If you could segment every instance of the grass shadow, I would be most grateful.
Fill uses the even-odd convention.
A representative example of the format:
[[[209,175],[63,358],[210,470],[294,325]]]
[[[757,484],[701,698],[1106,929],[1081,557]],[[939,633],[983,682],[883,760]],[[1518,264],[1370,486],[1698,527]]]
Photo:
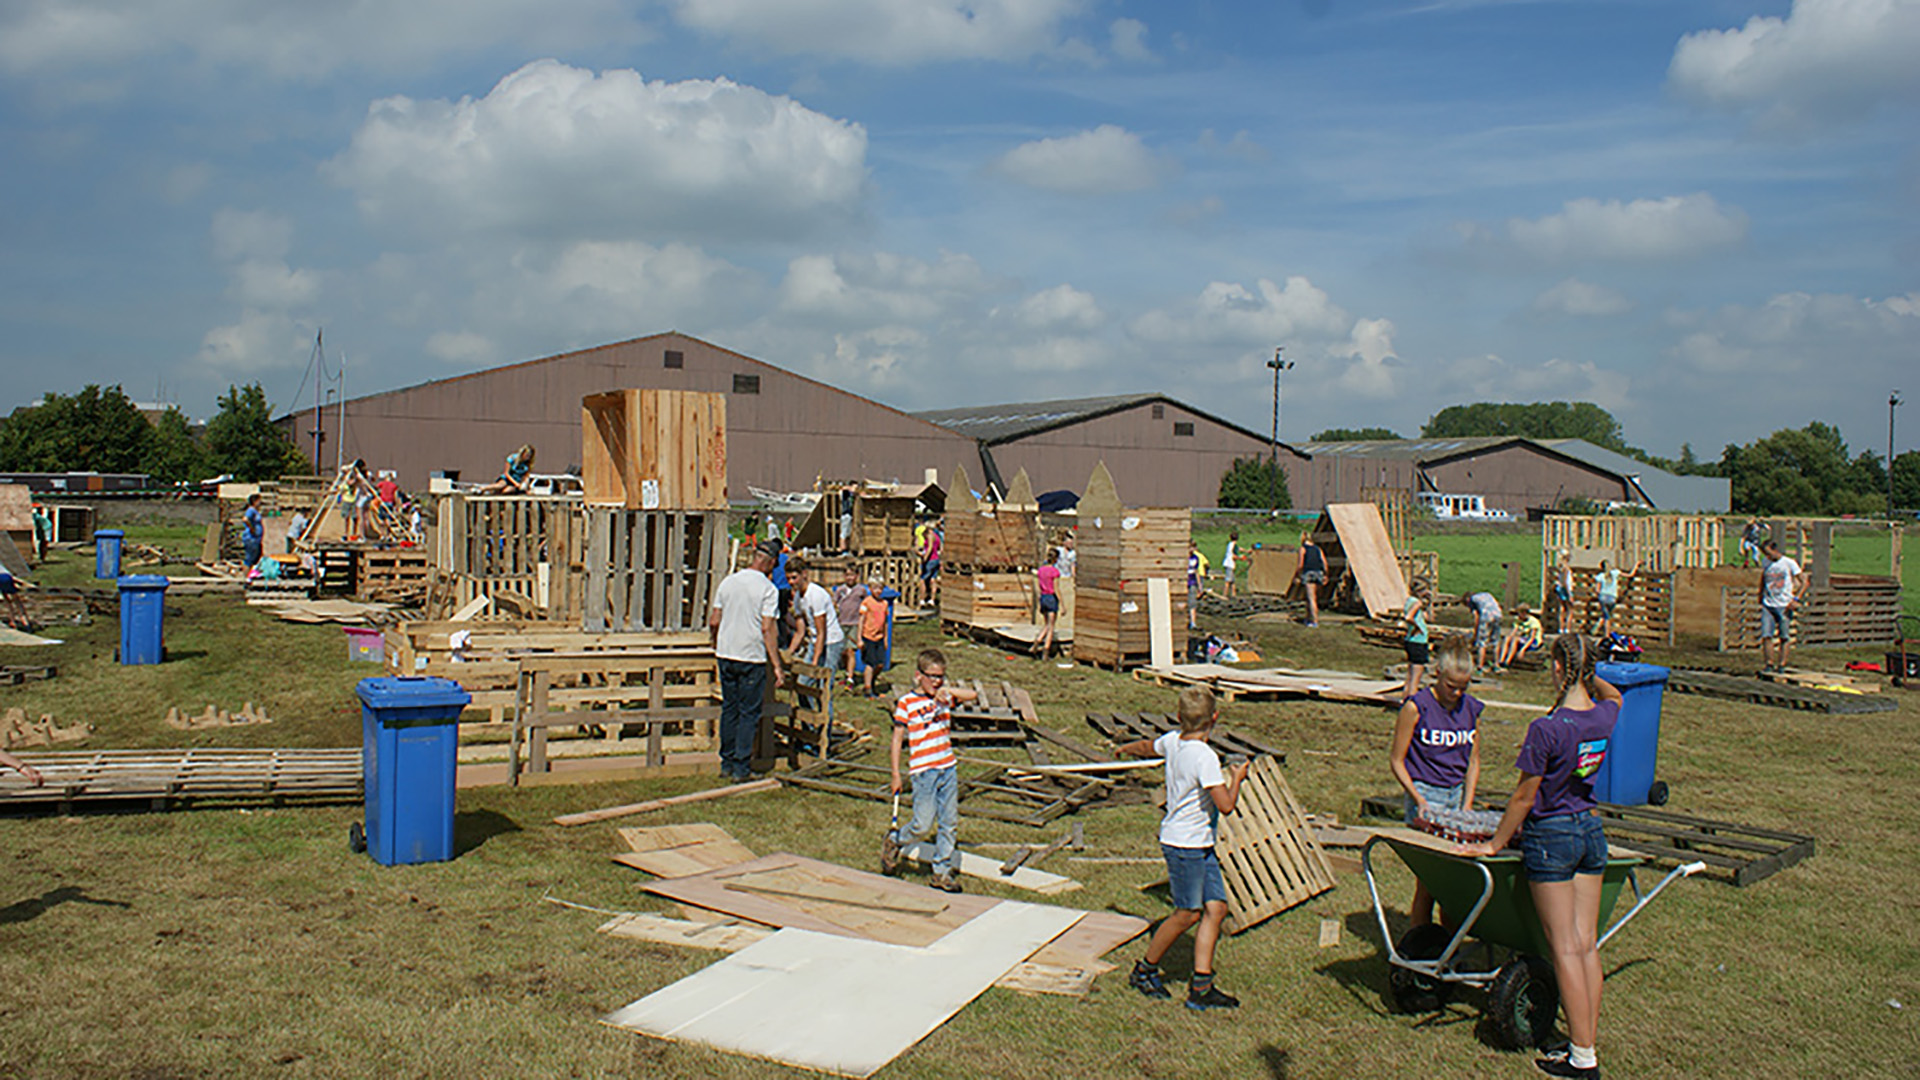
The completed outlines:
[[[1290,1052],[1263,1042],[1258,1048],[1257,1053],[1268,1076],[1276,1080],[1287,1080],[1292,1075],[1290,1069]]]
[[[133,907],[130,902],[91,897],[80,886],[63,886],[47,891],[39,896],[17,901],[0,909],[0,924],[17,924],[27,922],[55,907],[68,903],[80,903],[126,909]]]
[[[459,811],[454,816],[454,853],[455,857],[478,848],[495,836],[521,831],[521,827],[511,818],[495,810]]]

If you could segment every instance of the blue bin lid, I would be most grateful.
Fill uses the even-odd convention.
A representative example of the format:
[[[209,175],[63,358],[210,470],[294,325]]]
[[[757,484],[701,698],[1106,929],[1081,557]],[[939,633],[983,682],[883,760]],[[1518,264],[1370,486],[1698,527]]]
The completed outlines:
[[[1603,680],[1621,689],[1657,683],[1664,684],[1669,680],[1670,669],[1662,666],[1635,662],[1602,662],[1595,665],[1595,673]]]
[[[902,593],[891,587],[884,587],[878,595],[878,599],[890,601],[898,599]]]
[[[382,676],[361,679],[355,689],[363,704],[374,709],[387,709],[464,706],[471,701],[471,694],[453,680],[439,677],[405,677]]]
[[[162,575],[123,575],[116,579],[116,583],[121,590],[131,591],[152,590],[165,590],[170,583],[170,579]]]
[[[94,534],[94,538],[121,538],[125,535],[124,530],[114,529],[108,529],[104,530],[97,530]]]

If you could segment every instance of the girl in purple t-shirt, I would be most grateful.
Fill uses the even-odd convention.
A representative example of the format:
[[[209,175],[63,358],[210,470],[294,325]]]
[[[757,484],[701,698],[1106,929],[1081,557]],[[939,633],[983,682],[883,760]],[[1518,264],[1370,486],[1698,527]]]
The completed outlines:
[[[1605,759],[1622,698],[1619,691],[1593,673],[1597,646],[1579,634],[1564,634],[1551,649],[1553,673],[1560,696],[1552,713],[1531,723],[1516,762],[1522,775],[1496,833],[1488,843],[1462,847],[1463,854],[1482,856],[1498,853],[1517,831],[1530,891],[1552,950],[1556,981],[1566,1015],[1571,1045],[1564,1056],[1553,1052],[1535,1063],[1550,1076],[1599,1077],[1595,1051],[1602,982],[1596,938],[1602,879],[1609,848],[1592,797],[1591,779]]]
[[[1456,810],[1471,808],[1480,766],[1477,738],[1477,719],[1485,706],[1466,692],[1474,671],[1471,654],[1464,640],[1454,636],[1446,640],[1438,651],[1435,683],[1406,700],[1399,711],[1390,756],[1391,772],[1406,794],[1405,820],[1412,825],[1421,809]],[[1409,913],[1412,925],[1432,923],[1433,898],[1418,880]]]

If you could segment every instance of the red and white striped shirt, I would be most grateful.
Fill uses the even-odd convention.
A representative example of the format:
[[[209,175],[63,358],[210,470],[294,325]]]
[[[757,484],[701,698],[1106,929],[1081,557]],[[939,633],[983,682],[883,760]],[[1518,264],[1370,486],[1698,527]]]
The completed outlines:
[[[910,758],[909,773],[915,775],[927,770],[957,767],[950,740],[950,714],[948,708],[932,697],[917,693],[908,693],[898,700],[893,715],[894,724],[905,727]]]

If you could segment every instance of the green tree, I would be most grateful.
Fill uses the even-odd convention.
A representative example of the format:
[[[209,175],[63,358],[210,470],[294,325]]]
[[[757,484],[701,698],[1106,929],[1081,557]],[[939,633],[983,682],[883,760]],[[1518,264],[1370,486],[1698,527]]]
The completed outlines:
[[[143,470],[152,428],[119,386],[102,387],[90,384],[77,394],[66,396],[49,392],[38,405],[17,409],[0,432],[0,468],[16,471],[93,471],[105,473],[134,473]]]
[[[1894,508],[1911,512],[1920,511],[1920,451],[1910,451],[1898,454],[1893,460],[1892,473]]]
[[[206,447],[210,464],[220,472],[232,474],[237,480],[252,482],[276,479],[285,473],[305,471],[305,460],[280,429],[272,423],[270,409],[261,386],[256,382],[245,387],[232,387],[218,399],[218,412],[207,426]]]
[[[1225,508],[1263,509],[1275,506],[1274,499],[1277,493],[1277,509],[1288,509],[1292,506],[1284,472],[1267,457],[1237,459],[1221,479],[1218,496],[1218,506]]]
[[[1761,514],[1838,514],[1871,512],[1884,506],[1884,470],[1877,456],[1869,452],[1852,459],[1838,429],[1817,420],[1801,429],[1782,430],[1745,446],[1728,445],[1722,456],[1721,474],[1731,479],[1733,510]]]
[[[205,479],[212,471],[207,460],[207,452],[194,435],[185,415],[175,406],[166,410],[153,425],[146,470],[155,480],[167,483]]]
[[[1354,429],[1342,428],[1327,429],[1312,436],[1310,441],[1316,442],[1335,441],[1361,441],[1384,440],[1400,441],[1403,437],[1389,429],[1381,427],[1367,427]]]
[[[1424,437],[1457,438],[1491,436],[1511,436],[1531,438],[1578,438],[1621,453],[1638,453],[1625,443],[1620,423],[1605,409],[1588,402],[1504,403],[1482,403],[1446,407],[1436,414],[1421,429]]]

